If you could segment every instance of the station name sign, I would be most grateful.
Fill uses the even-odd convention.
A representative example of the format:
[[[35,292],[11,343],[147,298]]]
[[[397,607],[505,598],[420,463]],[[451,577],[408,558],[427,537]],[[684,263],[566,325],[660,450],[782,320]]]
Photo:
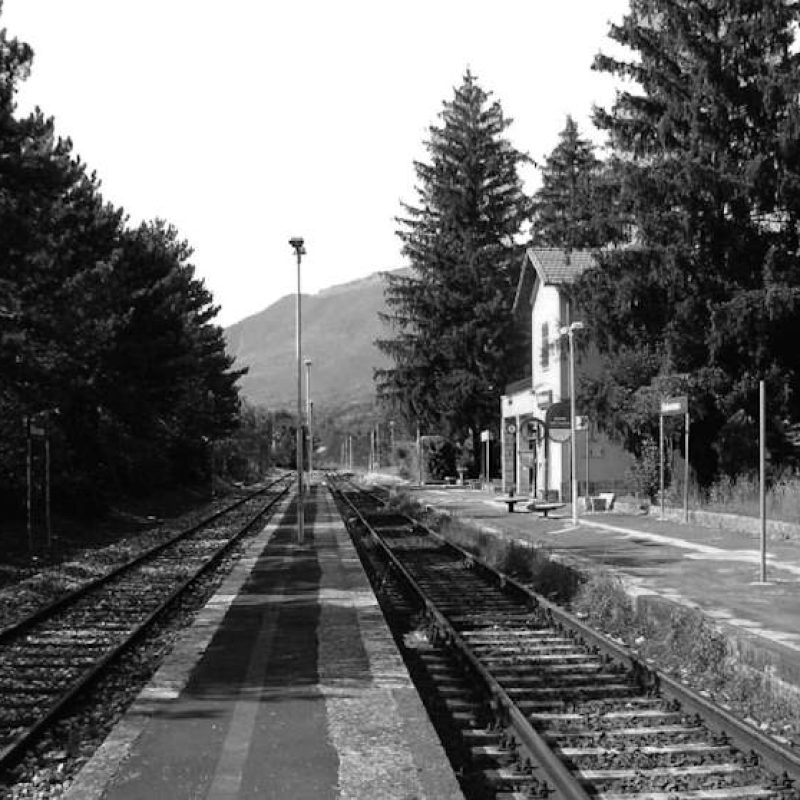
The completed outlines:
[[[676,415],[685,415],[688,410],[688,396],[679,396],[677,397],[665,398],[661,401],[660,410],[661,415],[665,416]]]
[[[546,420],[547,426],[551,429],[570,429],[571,425],[570,410],[570,400],[566,399],[552,405],[547,409],[546,416]]]

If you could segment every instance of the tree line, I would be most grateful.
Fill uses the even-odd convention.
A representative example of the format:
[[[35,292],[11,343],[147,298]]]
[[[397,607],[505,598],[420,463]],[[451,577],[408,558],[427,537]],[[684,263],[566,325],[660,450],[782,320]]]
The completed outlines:
[[[756,465],[758,382],[768,383],[770,455],[775,465],[794,465],[793,431],[800,418],[800,313],[800,73],[795,35],[800,19],[800,4],[783,0],[632,0],[623,21],[610,25],[609,39],[624,46],[627,58],[598,54],[592,68],[620,80],[614,103],[593,110],[593,124],[606,136],[602,156],[569,117],[554,149],[539,166],[541,185],[530,198],[523,193],[518,173],[529,157],[511,145],[505,133],[511,122],[469,71],[444,107],[426,142],[429,159],[416,164],[416,201],[405,205],[397,229],[410,270],[388,279],[386,320],[392,332],[377,344],[394,362],[376,375],[379,396],[409,421],[465,442],[483,428],[498,428],[498,400],[506,383],[530,373],[529,341],[510,316],[524,245],[593,249],[599,262],[570,291],[588,330],[581,338],[599,347],[605,367],[600,378],[582,381],[578,400],[584,411],[640,458],[650,451],[657,436],[658,401],[664,394],[688,394],[693,417],[693,468],[701,485]]]
[[[222,329],[213,323],[217,309],[209,292],[194,274],[191,249],[172,226],[159,219],[131,227],[123,210],[103,200],[98,179],[74,153],[71,141],[56,135],[54,121],[38,109],[27,115],[17,114],[15,91],[30,71],[33,54],[30,47],[1,30],[0,35],[0,376],[0,500],[6,509],[19,510],[24,503],[27,420],[47,433],[51,444],[54,502],[66,511],[96,513],[116,494],[148,492],[170,484],[206,480],[211,444],[236,428],[239,406],[236,372],[226,351]]]

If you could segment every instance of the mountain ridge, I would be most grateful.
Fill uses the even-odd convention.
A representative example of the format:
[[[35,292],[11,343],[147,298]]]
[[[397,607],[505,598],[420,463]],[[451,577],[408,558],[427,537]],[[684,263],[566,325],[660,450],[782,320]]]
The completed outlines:
[[[355,404],[373,404],[375,396],[373,373],[375,369],[388,366],[389,360],[374,344],[375,340],[389,334],[389,328],[381,322],[378,314],[386,310],[384,295],[387,274],[396,274],[407,270],[375,271],[363,278],[325,288],[314,294],[302,294],[302,358],[311,360],[311,398],[317,411]],[[248,367],[248,373],[240,379],[241,394],[249,402],[271,408],[293,408],[297,400],[295,309],[296,295],[290,294],[280,298],[268,307],[229,326],[224,329],[228,353],[235,359],[234,368]],[[305,387],[305,370],[302,379]]]

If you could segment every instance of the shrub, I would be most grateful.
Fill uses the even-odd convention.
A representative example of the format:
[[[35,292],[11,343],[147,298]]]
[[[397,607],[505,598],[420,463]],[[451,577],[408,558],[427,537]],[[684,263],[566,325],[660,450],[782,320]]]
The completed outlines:
[[[648,439],[643,443],[641,455],[634,462],[628,473],[627,477],[634,486],[637,493],[648,498],[653,501],[657,498],[660,488],[660,474],[659,463],[660,453],[658,444],[653,439]],[[669,483],[669,475],[665,473],[665,482]],[[668,471],[668,465],[665,464],[665,471]]]

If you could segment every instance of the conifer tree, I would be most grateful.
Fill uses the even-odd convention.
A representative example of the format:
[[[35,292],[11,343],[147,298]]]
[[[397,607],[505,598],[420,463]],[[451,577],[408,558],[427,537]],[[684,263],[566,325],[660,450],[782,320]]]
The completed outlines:
[[[32,50],[0,29],[0,374],[0,505],[20,509],[25,496],[25,444],[23,418],[47,414],[51,424],[53,495],[57,507],[97,512],[111,494],[180,481],[208,463],[205,440],[223,436],[235,426],[238,411],[237,376],[227,355],[221,329],[212,323],[217,309],[188,262],[190,250],[166,225],[144,226],[134,233],[125,229],[123,212],[102,200],[99,181],[73,153],[70,140],[56,136],[54,121],[39,110],[22,117],[16,113],[15,92],[31,67]]]
[[[412,431],[418,423],[424,433],[439,432],[457,438],[479,435],[480,428],[496,426],[497,402],[506,381],[521,377],[526,343],[510,315],[521,256],[514,239],[530,212],[530,201],[523,193],[518,170],[527,157],[512,146],[504,134],[511,122],[501,110],[468,70],[450,101],[444,102],[439,124],[431,127],[426,147],[431,160],[415,163],[417,203],[403,205],[404,216],[398,219],[398,232],[410,270],[404,275],[389,275],[386,299],[390,311],[385,316],[394,336],[378,341],[378,347],[392,358],[393,366],[376,374],[379,395],[404,417]]]
[[[574,249],[598,247],[620,238],[614,226],[612,187],[591,142],[581,136],[574,120],[568,116],[557,145],[547,158],[541,169],[542,186],[534,193],[531,238],[536,245]]]
[[[798,151],[800,70],[792,45],[798,18],[798,3],[776,0],[631,0],[630,11],[620,25],[611,26],[610,37],[634,52],[630,60],[598,55],[594,68],[629,80],[610,109],[595,109],[595,123],[608,133],[612,168],[635,235],[633,246],[604,254],[600,269],[587,274],[578,289],[596,340],[609,354],[604,403],[610,390],[633,404],[656,383],[680,374],[698,415],[694,429],[700,479],[709,480],[716,470],[712,445],[724,447],[725,426],[744,409],[752,415],[759,377],[772,382],[775,414],[796,419],[800,416],[800,397],[792,391],[800,370],[800,352],[791,343],[800,335],[798,242],[799,194]],[[625,386],[614,381],[624,372]],[[628,367],[617,370],[621,358]]]

